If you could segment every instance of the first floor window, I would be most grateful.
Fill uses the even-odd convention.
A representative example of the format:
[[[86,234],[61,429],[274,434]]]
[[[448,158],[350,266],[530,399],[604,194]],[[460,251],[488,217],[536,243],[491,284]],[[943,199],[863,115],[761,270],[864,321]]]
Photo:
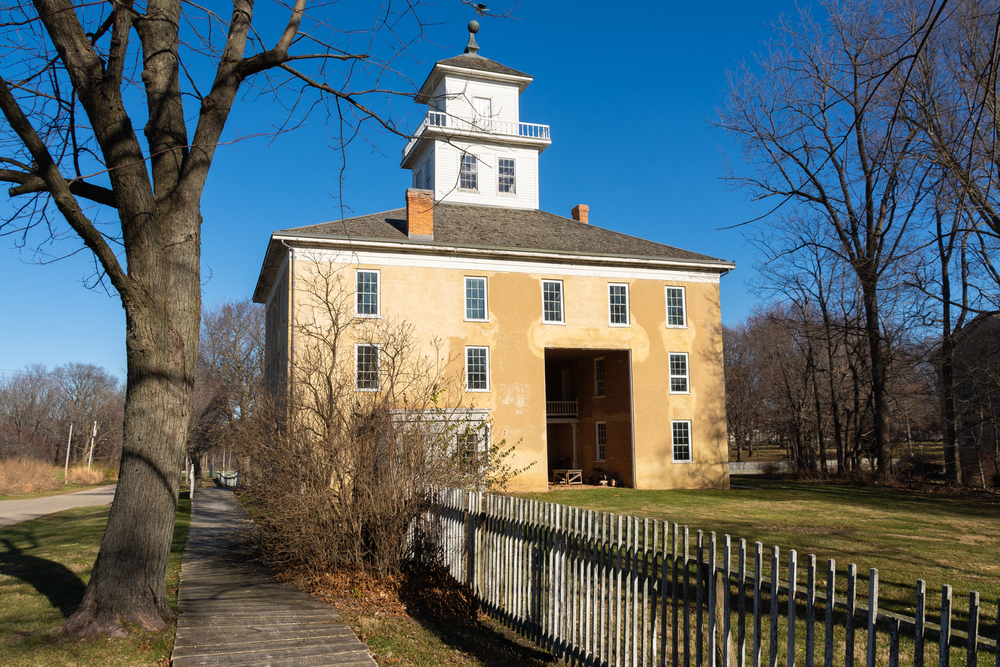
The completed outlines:
[[[691,421],[671,421],[672,435],[672,440],[673,462],[686,462],[691,461]]]
[[[515,163],[514,159],[506,158],[499,158],[498,163],[498,171],[499,177],[498,190],[500,193],[515,194]]]
[[[628,300],[628,284],[609,284],[609,324],[612,326],[629,326]]]
[[[377,391],[379,387],[379,349],[377,345],[363,344],[358,344],[356,347],[356,389],[366,391]]]
[[[688,357],[687,353],[670,353],[669,358],[670,393],[689,393],[688,365]]]
[[[363,317],[377,317],[379,314],[379,271],[362,271],[360,270],[356,272],[356,315]]]
[[[683,287],[666,287],[666,303],[667,327],[686,327],[685,302],[685,291]]]
[[[594,363],[595,386],[594,397],[600,397],[605,396],[605,371],[604,358],[597,358]]]
[[[543,322],[550,323],[563,323],[563,308],[562,281],[542,281],[543,299]]]
[[[607,441],[606,422],[596,422],[596,461],[606,461],[606,447]]]
[[[475,321],[487,321],[487,313],[486,278],[474,277],[465,277],[465,319]]]
[[[461,158],[459,184],[459,188],[463,190],[478,190],[477,158],[473,155],[463,154]]]
[[[485,459],[485,455],[488,451],[489,435],[488,427],[481,422],[468,425],[464,430],[460,432],[457,438],[458,450],[458,455],[463,462],[470,463],[477,463]]]
[[[488,347],[466,347],[466,362],[467,390],[472,391],[488,391],[489,387],[488,368]]]

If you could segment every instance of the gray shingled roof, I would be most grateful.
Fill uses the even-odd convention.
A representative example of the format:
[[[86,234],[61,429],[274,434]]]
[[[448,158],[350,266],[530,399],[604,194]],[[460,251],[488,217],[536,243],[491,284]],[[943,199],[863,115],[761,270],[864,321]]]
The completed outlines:
[[[513,69],[489,59],[475,54],[462,54],[457,56],[439,61],[438,60],[437,64],[475,70],[507,75],[532,78],[527,74]]]
[[[620,257],[673,259],[688,262],[719,262],[723,260],[631,236],[542,211],[438,202],[434,210],[434,243],[447,246],[491,248],[605,255]],[[410,242],[405,231],[406,210],[402,208],[385,212],[278,231],[277,235],[305,236]]]

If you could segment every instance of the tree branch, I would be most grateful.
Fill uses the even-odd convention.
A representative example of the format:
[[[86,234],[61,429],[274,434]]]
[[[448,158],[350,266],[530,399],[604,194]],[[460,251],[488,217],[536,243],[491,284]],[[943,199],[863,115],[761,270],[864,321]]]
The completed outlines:
[[[82,211],[67,182],[61,175],[48,150],[34,129],[11,93],[4,79],[0,77],[0,109],[7,119],[10,126],[16,133],[30,153],[38,167],[37,172],[44,181],[56,205],[69,224],[100,261],[117,291],[124,297],[133,291],[131,283],[113,251],[107,244],[100,233]]]

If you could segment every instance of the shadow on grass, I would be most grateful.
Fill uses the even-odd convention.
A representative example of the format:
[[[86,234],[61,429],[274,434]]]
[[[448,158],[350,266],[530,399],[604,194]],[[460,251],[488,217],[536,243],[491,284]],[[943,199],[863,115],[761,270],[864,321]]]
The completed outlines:
[[[446,617],[423,614],[413,614],[413,618],[442,642],[451,648],[473,657],[481,664],[488,667],[504,667],[510,665],[518,665],[522,667],[532,667],[555,664],[556,660],[551,654],[513,639],[513,633],[502,632],[481,621],[466,617]]]
[[[25,554],[11,540],[4,538],[2,541],[4,548],[0,553],[0,574],[17,578],[30,585],[49,600],[54,608],[58,608],[64,617],[68,618],[80,605],[86,586],[84,582],[73,572],[61,563]]]
[[[420,567],[404,572],[403,584],[400,589],[400,598],[406,605],[412,618],[446,645],[475,659],[479,664],[489,667],[513,665],[532,667],[555,664],[555,658],[547,652],[537,648],[498,624],[477,618],[476,607],[468,589],[457,582],[441,567]]]

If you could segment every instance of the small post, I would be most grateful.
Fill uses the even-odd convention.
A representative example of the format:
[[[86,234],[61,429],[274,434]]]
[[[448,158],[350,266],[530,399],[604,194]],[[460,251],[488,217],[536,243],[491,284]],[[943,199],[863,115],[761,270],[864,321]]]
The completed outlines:
[[[64,485],[68,484],[68,465],[69,461],[71,444],[73,429],[73,425],[71,422],[67,444],[67,448],[64,471]]]
[[[90,472],[92,464],[93,457],[93,453],[97,430],[97,423],[96,419],[93,423],[93,426],[91,439],[88,460],[88,472]]]
[[[193,463],[193,459],[189,458],[189,499],[193,502],[194,491],[195,477],[194,470],[195,472],[195,467]]]

